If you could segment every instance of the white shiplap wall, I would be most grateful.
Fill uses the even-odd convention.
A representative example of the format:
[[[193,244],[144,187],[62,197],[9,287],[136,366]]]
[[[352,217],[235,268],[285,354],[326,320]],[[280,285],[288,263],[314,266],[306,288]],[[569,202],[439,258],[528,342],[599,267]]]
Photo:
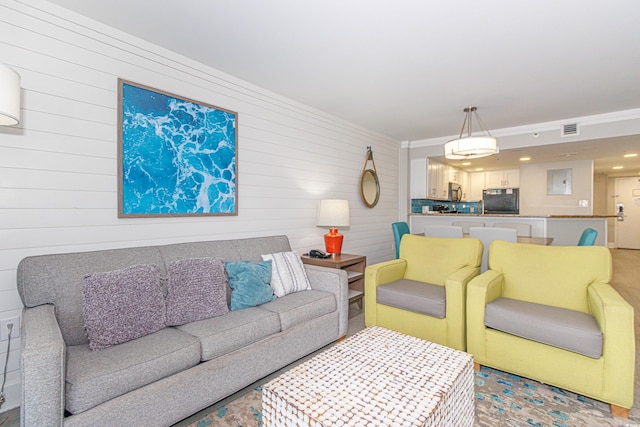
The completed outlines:
[[[23,257],[31,255],[200,240],[223,239],[282,234],[288,235],[294,250],[301,252],[323,245],[322,235],[327,231],[314,226],[317,200],[334,196],[350,200],[352,226],[345,230],[344,252],[366,254],[370,264],[393,258],[390,223],[398,219],[399,142],[351,124],[285,98],[151,44],[39,0],[20,1],[0,0],[0,60],[15,69],[22,77],[22,123],[17,127],[0,129],[0,320],[19,315],[22,307],[15,284],[16,266]],[[117,77],[239,112],[239,215],[234,217],[205,217],[133,219],[117,219]],[[373,150],[382,189],[380,203],[373,209],[366,208],[359,200],[359,177],[369,144]],[[19,405],[19,339],[12,343],[6,392],[8,400],[2,411]],[[1,342],[0,357],[4,360],[7,342]]]

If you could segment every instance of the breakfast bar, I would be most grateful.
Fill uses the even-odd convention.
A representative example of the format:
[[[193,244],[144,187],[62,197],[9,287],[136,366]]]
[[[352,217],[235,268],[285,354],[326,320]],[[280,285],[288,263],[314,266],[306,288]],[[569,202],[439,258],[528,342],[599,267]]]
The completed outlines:
[[[531,236],[537,238],[553,238],[552,246],[569,246],[576,245],[584,229],[589,228],[595,229],[598,233],[595,245],[607,246],[607,216],[600,216],[596,215],[586,216],[551,215],[547,216],[501,215],[468,214],[456,213],[429,213],[427,214],[411,214],[409,224],[411,233],[422,233],[426,225],[452,225],[453,222],[470,221],[483,223],[485,227],[492,227],[498,223],[519,223],[531,225]]]

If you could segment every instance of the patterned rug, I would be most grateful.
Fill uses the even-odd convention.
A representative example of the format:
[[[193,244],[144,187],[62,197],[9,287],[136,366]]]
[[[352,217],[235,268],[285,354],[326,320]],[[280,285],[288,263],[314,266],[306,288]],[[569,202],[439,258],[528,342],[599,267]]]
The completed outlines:
[[[590,427],[594,426],[619,427],[640,427],[640,418],[631,417],[627,420],[611,416],[609,405],[564,390],[500,371],[484,367],[481,371],[475,373],[475,394],[476,398],[475,425],[485,427],[511,426],[550,427]],[[223,406],[218,407],[200,420],[189,425],[189,427],[261,427],[261,388],[257,387],[237,399]]]

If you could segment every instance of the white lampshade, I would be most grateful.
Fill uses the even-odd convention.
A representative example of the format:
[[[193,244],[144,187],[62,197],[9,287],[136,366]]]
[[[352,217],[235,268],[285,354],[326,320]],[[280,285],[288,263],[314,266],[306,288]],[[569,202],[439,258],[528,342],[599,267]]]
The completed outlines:
[[[20,75],[12,69],[3,64],[0,64],[0,126],[9,126],[18,124],[20,121]]]
[[[470,159],[488,156],[498,153],[497,143],[495,138],[488,136],[473,136],[469,137],[465,137],[453,140],[446,143],[444,148],[445,152],[445,157],[449,159]]]
[[[331,199],[326,199],[319,202],[317,214],[317,226],[326,227],[346,227],[350,226],[350,218],[349,201],[347,200]]]
[[[444,154],[447,159],[472,159],[497,154],[499,151],[496,140],[484,127],[477,112],[477,107],[469,107],[464,108],[465,116],[459,137],[446,143],[444,147]],[[487,136],[473,136],[473,119],[474,115],[480,127]],[[466,136],[463,135],[466,128]]]

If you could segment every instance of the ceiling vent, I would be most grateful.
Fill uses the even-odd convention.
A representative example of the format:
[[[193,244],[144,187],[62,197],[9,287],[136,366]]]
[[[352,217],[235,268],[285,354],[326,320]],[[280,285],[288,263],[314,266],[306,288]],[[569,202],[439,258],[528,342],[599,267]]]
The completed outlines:
[[[577,123],[572,123],[570,124],[566,124],[562,126],[562,131],[561,136],[564,137],[579,135],[579,128]]]

